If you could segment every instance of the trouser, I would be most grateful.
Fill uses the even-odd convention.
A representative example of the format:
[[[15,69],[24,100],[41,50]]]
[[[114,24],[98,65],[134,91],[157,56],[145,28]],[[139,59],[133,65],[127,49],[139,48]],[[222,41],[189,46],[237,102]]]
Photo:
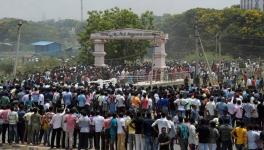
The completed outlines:
[[[105,144],[105,140],[106,136],[105,138],[105,132],[103,130],[101,133],[101,147],[102,145],[101,149],[104,150],[106,145]]]
[[[26,130],[25,134],[24,139],[26,139],[28,144],[30,144],[32,141],[32,126],[27,124],[26,123],[26,127],[25,132]]]
[[[9,136],[8,137],[8,143],[11,143],[15,140],[16,143],[18,143],[17,129],[17,125],[15,124],[9,124],[8,131]]]
[[[145,136],[145,148],[143,149],[148,150],[153,150],[154,149],[153,146],[153,137],[151,136]]]
[[[88,133],[89,143],[89,149],[93,148],[94,143],[93,138],[94,140],[94,134],[96,133],[92,132],[90,132]]]
[[[118,136],[114,133],[115,134],[110,134],[110,150],[114,150],[114,144],[116,144],[116,136]]]
[[[199,143],[199,150],[208,150],[209,149],[208,144],[209,143]]]
[[[77,138],[80,131],[80,129],[79,128],[75,128],[73,134],[73,148],[75,148],[77,144]]]
[[[78,148],[79,150],[82,149],[88,149],[88,133],[84,132],[80,132],[79,135],[79,144]]]
[[[3,125],[1,123],[0,126],[0,136],[2,133]]]
[[[24,143],[24,139],[25,129],[25,123],[18,123],[17,125],[18,139],[21,140],[22,143]]]
[[[63,129],[62,131],[61,147],[64,148],[65,148],[65,139],[66,133]]]
[[[185,111],[185,114],[186,118],[190,118],[191,112],[191,110],[189,109]]]
[[[45,129],[41,130],[43,136],[44,141],[43,139],[44,143],[43,144],[45,145],[49,143],[48,140],[49,142],[49,129],[47,129],[43,130]],[[42,136],[41,135],[40,138],[41,136],[40,141],[41,144]]]
[[[39,128],[32,128],[32,143],[35,144],[33,145],[38,144],[39,140],[38,141],[39,137]]]
[[[109,150],[110,146],[110,135],[109,131],[110,133],[109,129],[106,129],[104,133],[104,149],[102,147],[102,150],[108,150]]]
[[[171,138],[170,141],[170,150],[174,150],[174,144],[175,138]],[[188,143],[187,146],[188,148]]]
[[[185,110],[179,110],[179,112],[178,116],[180,117],[185,118]]]
[[[60,128],[56,128],[58,129],[53,129],[51,139],[51,147],[53,148],[54,147],[54,143],[55,137],[56,135],[56,147],[59,148],[60,148],[60,142],[61,130],[63,129]]]
[[[50,146],[50,140],[51,134],[53,129],[51,127],[50,129],[49,127],[48,132],[47,138],[48,146]]]
[[[100,150],[100,144],[101,132],[95,132],[94,140],[95,148],[96,150]]]
[[[209,149],[210,150],[216,150],[217,146],[216,143],[211,143],[208,145]]]
[[[159,146],[159,144],[158,137],[154,137],[154,143],[153,141],[154,149],[157,150],[158,150]]]
[[[69,130],[71,131],[66,131],[65,140],[65,148],[70,148],[70,150],[73,146],[73,134],[74,130]]]
[[[39,138],[40,144],[42,140],[44,135],[44,130],[41,128],[39,131]]]
[[[195,150],[196,149],[196,145],[194,144],[189,144],[189,146],[190,150]]]
[[[179,138],[179,143],[181,150],[188,150],[188,139],[183,139]]]
[[[232,141],[230,140],[228,141],[222,141],[222,150],[232,150]]]
[[[242,144],[237,144],[235,145],[237,150],[244,150],[244,145]]]
[[[136,148],[136,150],[144,150],[144,146],[143,141],[142,134],[135,134]]]
[[[3,143],[7,142],[5,141],[6,137],[6,132],[8,129],[9,124],[3,124],[2,127],[2,143]]]
[[[121,133],[117,134],[117,149],[120,150],[125,150],[125,133]]]
[[[129,150],[133,150],[133,149],[135,146],[135,134],[129,134],[128,136]]]

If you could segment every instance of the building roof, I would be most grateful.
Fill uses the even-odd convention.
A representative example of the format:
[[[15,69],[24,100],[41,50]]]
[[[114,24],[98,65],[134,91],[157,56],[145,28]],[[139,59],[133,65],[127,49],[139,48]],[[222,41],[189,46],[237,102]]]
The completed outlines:
[[[32,45],[37,46],[42,46],[49,45],[53,43],[54,43],[56,42],[46,41],[37,41],[39,42],[32,43]]]

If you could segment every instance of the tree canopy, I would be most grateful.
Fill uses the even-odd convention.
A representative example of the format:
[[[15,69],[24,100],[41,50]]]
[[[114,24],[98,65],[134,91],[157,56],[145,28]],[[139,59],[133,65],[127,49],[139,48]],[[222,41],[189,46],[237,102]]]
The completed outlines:
[[[195,49],[195,45],[194,28],[195,18],[197,18],[199,32],[201,36],[205,49],[209,51],[215,51],[215,43],[216,35],[218,35],[219,41],[221,41],[222,48],[222,52],[226,54],[230,54],[234,56],[247,57],[255,57],[264,56],[262,50],[264,47],[263,41],[264,39],[264,12],[257,10],[243,10],[236,6],[230,8],[226,8],[222,10],[210,9],[198,8],[189,10],[181,14],[172,15],[168,14],[164,15],[160,17],[156,17],[155,22],[156,27],[165,32],[169,34],[169,40],[167,44],[166,49],[170,56],[182,57]]]
[[[90,34],[96,32],[115,29],[129,28],[146,29],[154,29],[153,21],[154,23],[154,17],[152,12],[148,11],[140,15],[135,14],[131,9],[125,9],[113,8],[108,10],[102,11],[89,11],[88,14],[89,18],[87,20],[87,24],[85,27],[85,31],[79,34],[80,39],[79,40],[81,45],[80,54],[80,63],[93,63],[93,59],[92,54],[93,45],[90,39]],[[106,57],[106,61],[111,64],[116,63],[124,62],[124,60],[135,60],[142,57],[146,54],[146,50],[149,46],[149,42],[142,40],[110,40],[105,45],[105,50],[107,54]]]

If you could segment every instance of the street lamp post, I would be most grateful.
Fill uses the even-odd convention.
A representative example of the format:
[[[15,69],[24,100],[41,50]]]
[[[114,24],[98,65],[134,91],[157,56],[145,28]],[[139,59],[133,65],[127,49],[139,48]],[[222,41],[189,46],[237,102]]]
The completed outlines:
[[[17,36],[17,45],[16,49],[15,62],[13,72],[13,77],[16,78],[17,65],[18,59],[18,53],[20,46],[20,39],[21,35],[20,37],[21,33],[22,21],[19,21],[18,25]]]
[[[153,87],[153,83],[151,82],[153,82],[153,78],[155,74],[154,73],[155,61],[154,63],[155,53],[155,48],[158,47],[157,41],[156,37],[157,38],[156,36],[158,35],[154,34],[154,38],[153,41],[154,45],[152,47],[152,63],[151,72],[150,85],[151,91]]]
[[[81,0],[81,22],[83,22],[83,0]]]

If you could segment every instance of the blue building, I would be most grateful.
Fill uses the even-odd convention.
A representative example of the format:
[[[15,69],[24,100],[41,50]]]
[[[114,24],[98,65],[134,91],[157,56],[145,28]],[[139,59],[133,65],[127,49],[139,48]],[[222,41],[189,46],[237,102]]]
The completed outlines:
[[[56,42],[46,41],[41,41],[37,42],[31,44],[33,45],[35,50],[35,54],[40,55],[44,55],[55,56],[61,53],[62,51],[61,44]]]

